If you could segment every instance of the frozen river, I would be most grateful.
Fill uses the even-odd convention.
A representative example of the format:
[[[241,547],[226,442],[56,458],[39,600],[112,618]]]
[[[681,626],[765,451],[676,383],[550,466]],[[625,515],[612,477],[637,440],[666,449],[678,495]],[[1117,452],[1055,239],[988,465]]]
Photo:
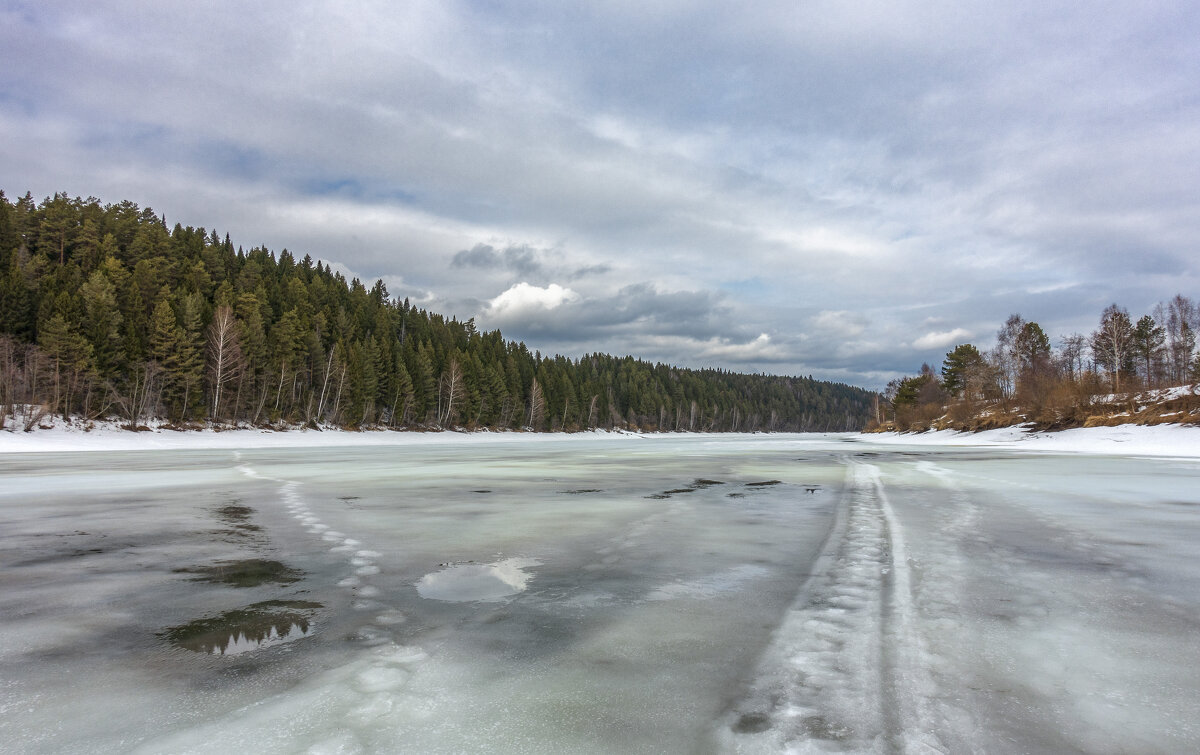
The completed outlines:
[[[503,439],[475,436],[453,443],[331,448],[0,454],[0,750],[8,752],[414,752],[1200,752],[1200,464],[1197,460],[879,445],[851,437],[784,436]]]

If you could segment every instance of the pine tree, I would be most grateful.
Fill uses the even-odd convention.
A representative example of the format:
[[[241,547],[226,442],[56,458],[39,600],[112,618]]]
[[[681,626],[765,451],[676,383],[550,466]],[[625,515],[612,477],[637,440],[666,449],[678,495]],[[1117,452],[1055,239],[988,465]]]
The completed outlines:
[[[414,399],[413,386],[412,381],[401,357],[398,354],[395,358],[394,386],[392,402],[389,411],[389,425],[393,426],[397,423],[404,424],[408,422]]]
[[[1150,315],[1144,315],[1137,321],[1132,331],[1132,350],[1137,357],[1142,368],[1143,378],[1147,387],[1153,387],[1154,379],[1154,372],[1153,365],[1160,358],[1166,339],[1166,328],[1160,327]]]
[[[115,378],[121,370],[124,352],[121,326],[123,321],[116,299],[116,287],[100,269],[90,275],[81,289],[81,293],[87,314],[86,334],[93,348],[100,375],[105,378]]]
[[[436,379],[434,375],[434,367],[430,349],[423,343],[416,351],[414,368],[411,373],[415,397],[415,410],[418,414],[418,421],[425,421],[428,414],[436,405]]]
[[[170,296],[169,290],[165,286],[161,291],[152,314],[148,350],[148,357],[159,364],[163,370],[163,380],[162,393],[170,418],[181,419],[186,412],[186,401],[188,389],[188,380],[184,366],[181,362],[184,352],[184,333],[169,302]]]
[[[199,292],[181,296],[176,292],[182,332],[182,339],[175,362],[177,377],[183,387],[183,393],[181,401],[181,418],[186,420],[200,416],[205,404],[202,382],[204,363],[204,351],[205,345],[203,331],[205,301]]]
[[[61,314],[55,314],[40,329],[38,342],[50,360],[54,395],[52,409],[61,411],[64,420],[69,418],[72,408],[72,402],[80,378],[90,372],[93,350],[85,338],[69,325]]]
[[[35,311],[33,293],[27,285],[18,255],[14,253],[6,269],[0,269],[0,333],[8,333],[21,340],[27,340],[32,337],[34,330],[34,317]]]
[[[56,193],[52,199],[46,199],[41,208],[43,214],[39,237],[38,252],[43,253],[50,259],[55,259],[60,267],[65,265],[68,249],[72,246],[78,230],[79,214],[66,193]]]

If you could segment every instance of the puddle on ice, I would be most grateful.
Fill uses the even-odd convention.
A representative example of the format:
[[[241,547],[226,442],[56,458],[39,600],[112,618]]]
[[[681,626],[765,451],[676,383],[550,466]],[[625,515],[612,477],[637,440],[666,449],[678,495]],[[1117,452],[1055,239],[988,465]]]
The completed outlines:
[[[264,536],[261,526],[255,524],[251,521],[255,510],[244,505],[235,499],[223,506],[214,510],[215,517],[228,527],[215,532],[225,541],[234,543],[245,542],[261,542]]]
[[[418,593],[425,598],[453,602],[496,601],[524,591],[527,583],[534,575],[526,573],[523,569],[541,565],[539,560],[526,558],[510,558],[490,564],[470,564],[451,566],[440,571],[427,574],[416,583]]]
[[[310,636],[312,630],[311,617],[313,611],[323,606],[319,603],[308,601],[293,601],[273,600],[253,604],[245,608],[229,611],[214,617],[198,619],[183,625],[169,628],[159,635],[178,648],[213,655],[236,655]]]
[[[256,525],[253,525],[250,521],[254,511],[253,509],[234,501],[214,511],[218,517],[227,523],[236,527],[257,530],[262,529]]]
[[[303,578],[304,573],[300,570],[289,567],[277,561],[258,559],[244,559],[246,560],[221,561],[211,566],[199,567],[176,568],[175,573],[195,574],[194,581],[202,581],[224,584],[235,587],[253,587],[269,583],[280,584],[290,584]]]
[[[658,500],[670,498],[675,495],[691,493],[699,490],[703,490],[716,485],[723,485],[724,483],[720,481],[703,478],[696,478],[689,486],[685,487],[667,490],[660,493],[651,494],[645,497],[652,499]],[[758,484],[774,484],[772,483],[750,483],[751,485]]]
[[[742,715],[732,727],[732,731],[739,734],[764,732],[769,729],[771,724],[769,715],[762,713],[756,712]]]

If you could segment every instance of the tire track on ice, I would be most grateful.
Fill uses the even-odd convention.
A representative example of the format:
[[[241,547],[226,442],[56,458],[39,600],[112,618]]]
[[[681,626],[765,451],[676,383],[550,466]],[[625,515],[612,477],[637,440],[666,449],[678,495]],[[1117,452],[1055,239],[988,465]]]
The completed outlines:
[[[934,734],[927,696],[931,686],[921,664],[924,645],[917,629],[907,545],[876,466],[844,457],[846,484],[836,520],[800,598],[785,617],[762,661],[748,695],[726,716],[718,740],[725,749],[740,752],[810,751],[871,752],[946,752]]]

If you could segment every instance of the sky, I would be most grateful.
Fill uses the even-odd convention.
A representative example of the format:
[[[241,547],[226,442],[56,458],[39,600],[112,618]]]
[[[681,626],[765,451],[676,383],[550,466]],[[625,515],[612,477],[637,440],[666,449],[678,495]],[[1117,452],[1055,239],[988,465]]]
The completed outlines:
[[[751,2],[311,2],[8,2],[0,4],[0,186],[11,200],[29,191],[39,200],[56,192],[152,207],[169,221],[227,232],[238,245],[308,254],[368,283],[382,278],[391,295],[523,341],[544,354],[614,353],[687,366],[819,377],[876,389],[967,341],[986,349],[1009,313],[1039,322],[1053,338],[1095,330],[1102,309],[1115,301],[1137,317],[1178,293],[1200,299],[1200,5],[1193,2],[909,2],[902,0]]]

